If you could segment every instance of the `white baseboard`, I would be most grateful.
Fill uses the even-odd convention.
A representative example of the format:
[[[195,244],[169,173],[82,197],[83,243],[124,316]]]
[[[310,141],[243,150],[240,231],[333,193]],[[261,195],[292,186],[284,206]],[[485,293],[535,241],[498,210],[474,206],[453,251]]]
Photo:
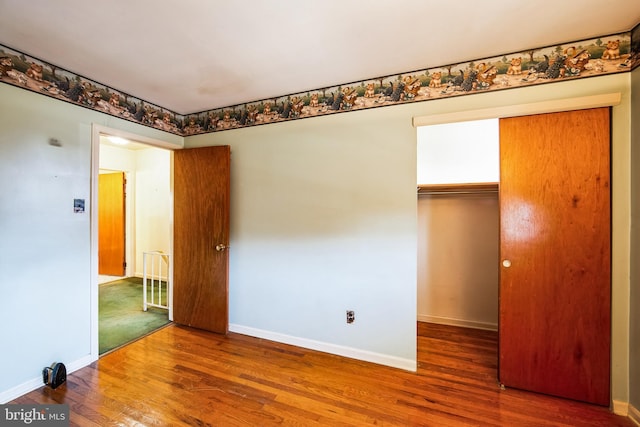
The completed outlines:
[[[494,323],[482,322],[465,320],[445,317],[425,315],[418,315],[417,318],[418,321],[453,326],[457,326],[478,329],[496,331],[498,330],[498,325]]]
[[[328,353],[350,358],[374,363],[414,372],[417,370],[417,361],[415,360],[401,358],[394,356],[372,352],[365,350],[297,337],[235,324],[230,324],[228,329],[232,332],[277,342]]]
[[[42,374],[36,377],[5,391],[0,392],[0,404],[4,404],[43,386]],[[94,361],[90,354],[89,355],[65,365],[68,374],[89,365]]]
[[[632,404],[628,405],[628,418],[632,420],[636,425],[640,426],[640,410],[639,410],[632,405],[630,405]]]
[[[613,400],[612,403],[612,410],[614,414],[627,417],[629,408],[629,403],[623,401]]]

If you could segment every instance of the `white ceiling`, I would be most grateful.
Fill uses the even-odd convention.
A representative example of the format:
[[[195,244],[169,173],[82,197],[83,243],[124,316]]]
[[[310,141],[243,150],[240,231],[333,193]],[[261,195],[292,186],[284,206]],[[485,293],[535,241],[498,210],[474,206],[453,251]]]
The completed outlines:
[[[640,21],[640,0],[437,0],[112,0],[98,1],[76,0],[0,0],[0,43],[103,84],[181,114],[192,113],[373,78],[467,61],[628,31]]]

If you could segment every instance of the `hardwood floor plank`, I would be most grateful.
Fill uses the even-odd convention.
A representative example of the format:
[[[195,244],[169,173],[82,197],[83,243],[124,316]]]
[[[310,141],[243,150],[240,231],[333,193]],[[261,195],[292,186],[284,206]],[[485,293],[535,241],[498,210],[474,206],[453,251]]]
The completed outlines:
[[[103,357],[93,364],[70,375],[66,384],[55,390],[44,387],[20,397],[11,403],[66,403],[70,404],[71,426],[274,426],[359,426],[372,425],[395,426],[554,426],[589,427],[604,426],[635,427],[629,419],[612,414],[607,408],[511,389],[501,390],[497,381],[497,332],[418,323],[418,369],[415,373],[232,333],[225,336],[179,326],[172,325]]]

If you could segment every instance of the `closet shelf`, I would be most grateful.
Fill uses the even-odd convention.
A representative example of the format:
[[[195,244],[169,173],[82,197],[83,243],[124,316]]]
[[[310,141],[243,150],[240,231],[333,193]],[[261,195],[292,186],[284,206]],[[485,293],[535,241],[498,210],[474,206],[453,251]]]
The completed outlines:
[[[470,194],[495,193],[498,193],[499,184],[496,182],[489,182],[487,183],[468,183],[446,184],[439,184],[419,185],[417,188],[417,195],[423,195]]]

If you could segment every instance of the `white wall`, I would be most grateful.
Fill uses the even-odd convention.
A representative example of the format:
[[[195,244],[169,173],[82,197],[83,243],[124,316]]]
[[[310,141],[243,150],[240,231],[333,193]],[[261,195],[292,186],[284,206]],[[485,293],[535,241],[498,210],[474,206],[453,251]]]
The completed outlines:
[[[72,113],[68,107],[56,108],[57,104],[41,96],[1,84],[0,89],[0,254],[0,332],[2,371],[0,378],[0,402],[3,392],[41,374],[42,368],[56,361],[73,361],[86,359],[90,352],[90,234],[90,123],[70,123],[69,118]],[[85,213],[73,213],[73,198],[85,199]],[[47,144],[50,138],[57,138],[62,146],[57,147]]]
[[[158,148],[129,149],[125,146],[117,147],[101,144],[100,149],[100,168],[113,171],[123,171],[127,173],[126,217],[127,275],[132,276],[143,277],[143,252],[159,250],[166,253],[170,253],[170,216],[172,200],[170,190],[170,151]]]
[[[136,254],[134,275],[139,277],[143,276],[143,252],[160,250],[166,253],[170,253],[170,237],[171,229],[170,217],[172,202],[170,187],[171,166],[170,161],[170,151],[153,148],[136,151],[136,169],[135,218]]]
[[[498,319],[499,210],[497,193],[479,193],[475,194],[454,194],[420,195],[418,199],[418,246],[417,319],[422,321],[486,329],[497,330]]]
[[[477,120],[417,127],[417,184],[487,183],[499,181],[499,122],[497,118],[482,120]]]
[[[100,147],[99,157],[100,169],[108,171],[114,171],[135,172],[136,168],[136,153],[134,150],[130,150],[123,147],[118,147],[101,144]],[[105,137],[101,137],[102,140]]]
[[[0,357],[3,368],[0,378],[0,403],[42,385],[41,370],[55,361],[64,362],[70,372],[92,361],[92,333],[92,317],[97,309],[97,299],[92,300],[92,285],[97,290],[97,281],[93,283],[91,267],[91,139],[93,123],[163,140],[178,147],[183,143],[181,138],[118,119],[5,84],[0,84],[0,202],[0,338],[2,345]],[[73,198],[85,199],[85,213],[73,213]],[[56,138],[62,146],[57,147],[47,144],[50,138]]]
[[[402,107],[303,120],[188,138],[184,145],[193,147],[211,144],[229,144],[231,148],[230,321],[233,330],[408,368],[415,369],[416,345],[416,143],[409,110]],[[355,310],[354,324],[346,324],[346,310]]]

